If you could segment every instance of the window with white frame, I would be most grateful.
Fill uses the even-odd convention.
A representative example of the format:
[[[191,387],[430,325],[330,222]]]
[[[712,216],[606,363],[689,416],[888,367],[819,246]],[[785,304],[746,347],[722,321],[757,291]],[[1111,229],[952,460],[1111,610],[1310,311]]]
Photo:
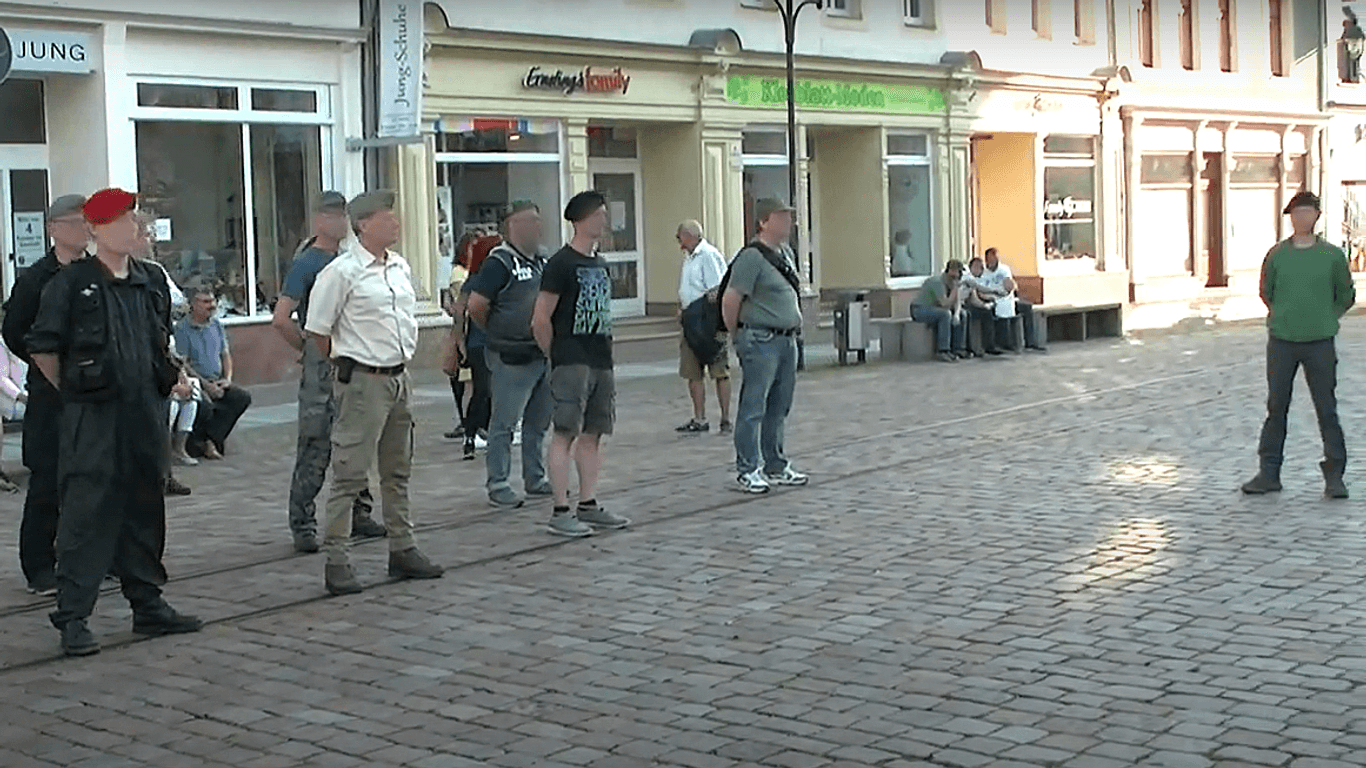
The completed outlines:
[[[929,6],[932,0],[903,0],[903,13],[904,23],[909,26],[927,26],[930,22]]]
[[[207,287],[217,295],[221,316],[244,317],[270,315],[292,257],[311,232],[310,203],[320,192],[332,186],[330,133],[333,122],[330,86],[162,81],[139,81],[134,113],[140,207],[157,223],[153,254],[182,287]]]
[[[544,212],[544,244],[556,248],[562,236],[558,225],[562,183],[561,124],[554,120],[474,118],[438,122],[436,140],[436,187],[438,215],[438,262],[434,271],[437,286],[446,286],[459,245],[466,237],[496,234],[504,205],[517,200],[530,200]]]
[[[1051,135],[1045,137],[1043,150],[1044,192],[1041,211],[1045,258],[1051,260],[1094,258],[1096,254],[1096,225],[1094,204],[1095,186],[1095,137]]]
[[[888,190],[888,222],[891,247],[888,259],[889,273],[892,278],[922,277],[934,274],[938,266],[935,251],[934,212],[930,137],[924,133],[888,133],[885,160],[887,168]]]
[[[771,198],[785,201],[789,199],[788,149],[785,128],[765,129],[747,129],[742,135],[743,198],[746,242],[757,235],[754,217],[755,203],[760,199]]]
[[[857,19],[862,18],[861,9],[861,0],[826,0],[825,6],[827,14],[834,17]]]

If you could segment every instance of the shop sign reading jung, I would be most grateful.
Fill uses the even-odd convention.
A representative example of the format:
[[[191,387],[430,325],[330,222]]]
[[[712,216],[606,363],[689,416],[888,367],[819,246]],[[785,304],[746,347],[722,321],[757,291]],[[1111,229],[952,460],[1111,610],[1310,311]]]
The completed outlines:
[[[524,88],[558,91],[567,96],[578,92],[591,93],[611,93],[626,94],[632,77],[622,67],[616,67],[609,70],[595,70],[589,65],[576,72],[566,72],[560,68],[552,71],[540,66],[532,66],[522,81]]]
[[[941,114],[946,111],[946,104],[942,90],[911,84],[880,84],[801,79],[795,82],[795,102],[798,107],[830,110],[920,114]],[[730,76],[727,81],[726,100],[733,104],[758,107],[780,107],[786,105],[786,84],[783,79],[742,76]]]
[[[418,0],[380,0],[380,26],[379,57],[380,68],[378,136],[382,138],[411,138],[419,135],[422,97],[423,35],[422,2]]]
[[[89,74],[93,69],[90,58],[93,37],[86,33],[28,29],[7,29],[6,33],[9,39],[12,57],[11,68],[13,72],[38,73],[62,73]]]

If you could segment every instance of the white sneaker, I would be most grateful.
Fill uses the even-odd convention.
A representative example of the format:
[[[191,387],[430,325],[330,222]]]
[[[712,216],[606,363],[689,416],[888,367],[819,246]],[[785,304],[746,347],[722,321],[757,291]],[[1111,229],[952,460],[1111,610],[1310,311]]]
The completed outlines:
[[[480,436],[476,434],[474,441],[474,445],[476,450],[487,450],[487,440]]]
[[[757,469],[748,473],[739,475],[736,482],[739,490],[746,493],[758,495],[767,493],[771,491],[771,486],[768,480],[764,475],[761,470]]]
[[[767,475],[766,478],[771,485],[790,486],[806,486],[809,482],[809,476],[803,473],[797,471],[789,465],[782,472],[776,475]]]
[[[512,436],[511,445],[514,446],[520,446],[522,442],[522,422],[520,419],[514,427]]]

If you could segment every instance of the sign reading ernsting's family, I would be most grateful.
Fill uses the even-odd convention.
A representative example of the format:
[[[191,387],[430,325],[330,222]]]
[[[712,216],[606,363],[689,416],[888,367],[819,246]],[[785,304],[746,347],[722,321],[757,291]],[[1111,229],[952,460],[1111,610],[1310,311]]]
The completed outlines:
[[[567,96],[580,92],[587,93],[614,93],[626,95],[632,77],[622,67],[616,67],[609,70],[595,70],[589,65],[577,71],[566,72],[562,69],[551,70],[540,66],[531,66],[523,80],[523,88],[558,91]]]

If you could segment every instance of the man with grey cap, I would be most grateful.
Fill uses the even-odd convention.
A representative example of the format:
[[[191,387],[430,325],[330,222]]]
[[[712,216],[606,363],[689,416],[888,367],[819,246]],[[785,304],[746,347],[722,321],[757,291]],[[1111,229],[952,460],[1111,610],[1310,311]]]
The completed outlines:
[[[406,366],[417,350],[416,298],[409,263],[391,249],[402,237],[395,192],[382,190],[357,195],[347,207],[357,242],[321,270],[311,291],[305,329],[335,368],[337,417],[332,430],[332,492],[326,508],[324,544],[327,554],[324,585],[332,595],[353,594],[363,590],[350,567],[348,552],[354,502],[368,485],[367,471],[377,462],[384,519],[389,541],[388,575],[400,578],[438,579],[444,571],[416,549],[408,497],[414,423],[410,405],[412,382]]]
[[[738,489],[751,494],[768,493],[773,485],[800,486],[808,483],[808,476],[793,469],[784,452],[785,421],[792,406],[798,362],[797,338],[803,324],[799,303],[800,281],[788,242],[791,233],[793,208],[773,198],[757,200],[755,207],[757,237],[735,257],[723,285],[721,305],[724,325],[730,330],[743,373],[734,434]]]
[[[510,487],[512,433],[519,419],[522,423],[522,474],[526,495],[545,498],[554,494],[544,469],[544,443],[554,407],[550,391],[548,361],[532,334],[531,321],[547,256],[541,245],[543,226],[538,207],[528,199],[511,202],[504,212],[504,241],[491,250],[474,277],[466,282],[469,314],[487,333],[485,353],[491,377],[492,408],[486,457],[488,498],[495,507],[517,508],[525,501]]]
[[[319,550],[315,509],[315,500],[324,483],[327,468],[331,458],[331,431],[336,412],[333,390],[333,368],[315,344],[308,344],[300,328],[306,320],[310,293],[321,270],[334,260],[347,233],[346,199],[339,191],[325,191],[318,197],[313,207],[313,236],[303,250],[296,255],[286,276],[274,312],[272,324],[288,344],[302,355],[298,406],[296,459],[288,500],[288,518],[296,552],[311,553]],[[370,495],[367,487],[353,507],[352,535],[358,537],[384,537],[386,529],[370,517]]]
[[[57,464],[58,448],[58,425],[61,409],[59,393],[33,363],[25,339],[37,317],[43,290],[55,275],[68,264],[87,257],[90,234],[82,212],[87,197],[75,194],[62,196],[53,201],[46,213],[46,228],[52,243],[45,256],[18,275],[5,306],[2,334],[7,347],[28,364],[27,381],[29,397],[22,436],[23,463],[31,472],[21,523],[19,545],[21,566],[31,592],[44,595],[56,594],[55,543],[59,513]]]

